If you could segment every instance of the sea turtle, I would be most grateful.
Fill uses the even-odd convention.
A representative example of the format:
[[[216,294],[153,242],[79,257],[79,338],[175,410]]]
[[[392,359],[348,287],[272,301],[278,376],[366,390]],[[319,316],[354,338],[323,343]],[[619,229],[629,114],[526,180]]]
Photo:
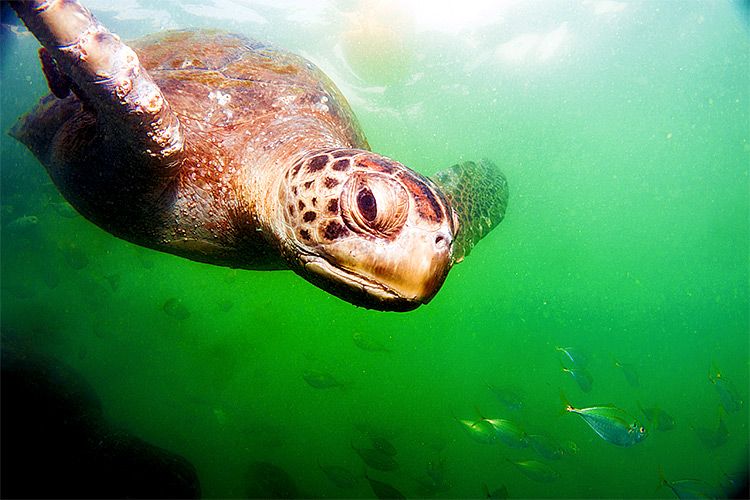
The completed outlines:
[[[321,288],[353,304],[380,310],[407,311],[432,300],[452,266],[504,218],[508,195],[506,178],[490,161],[464,162],[428,178],[391,159],[372,153],[356,118],[337,87],[312,62],[264,41],[218,30],[174,30],[150,35],[125,45],[77,1],[40,0],[10,3],[41,44],[40,57],[51,91],[9,133],[32,150],[64,197],[86,218],[124,240],[202,262],[248,269],[290,269]]]

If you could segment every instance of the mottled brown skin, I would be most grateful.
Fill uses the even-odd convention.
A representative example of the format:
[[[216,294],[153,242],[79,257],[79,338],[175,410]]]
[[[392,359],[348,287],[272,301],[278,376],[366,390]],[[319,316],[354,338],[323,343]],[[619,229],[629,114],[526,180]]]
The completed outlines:
[[[137,167],[143,163],[142,153],[123,146],[124,139],[110,120],[102,120],[73,93],[62,99],[49,95],[10,132],[34,152],[66,199],[89,220],[128,241],[202,262],[252,269],[292,269],[319,286],[355,304],[386,310],[409,310],[429,301],[440,287],[453,262],[453,240],[459,220],[435,183],[394,161],[369,152],[368,143],[346,101],[326,76],[308,61],[264,41],[217,31],[181,30],[146,37],[130,44],[179,120],[185,143],[177,168],[162,173]]]

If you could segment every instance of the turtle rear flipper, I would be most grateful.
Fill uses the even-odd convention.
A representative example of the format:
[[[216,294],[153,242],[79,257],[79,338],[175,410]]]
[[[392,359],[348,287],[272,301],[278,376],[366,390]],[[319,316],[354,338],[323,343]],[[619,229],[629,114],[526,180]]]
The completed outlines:
[[[454,239],[454,261],[459,262],[468,255],[477,242],[486,235],[503,220],[506,210],[509,192],[506,178],[494,163],[487,159],[481,159],[476,162],[470,161],[454,165],[446,170],[436,173],[433,177],[434,182],[438,185],[449,200],[459,220],[459,226]]]
[[[98,22],[87,9],[76,1],[56,2],[36,0],[10,3],[17,14],[54,59],[56,68],[52,73],[46,71],[48,79],[58,71],[72,82],[76,94],[86,107],[91,107],[98,126],[103,128],[105,133],[117,138],[124,147],[130,150],[128,155],[157,177],[170,179],[178,172],[183,145],[183,136],[179,122],[160,90],[140,63],[134,51]],[[67,88],[52,88],[63,97],[67,94]],[[47,60],[45,70],[52,69],[51,61]],[[122,182],[127,181],[128,172],[123,172]]]

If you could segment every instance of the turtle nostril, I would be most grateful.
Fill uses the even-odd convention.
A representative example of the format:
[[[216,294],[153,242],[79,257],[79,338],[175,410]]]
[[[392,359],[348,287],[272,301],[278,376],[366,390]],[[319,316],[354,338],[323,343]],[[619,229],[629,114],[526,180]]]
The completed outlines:
[[[438,234],[435,239],[435,244],[436,248],[440,249],[444,249],[446,247],[450,244],[450,240],[443,235],[442,234]]]

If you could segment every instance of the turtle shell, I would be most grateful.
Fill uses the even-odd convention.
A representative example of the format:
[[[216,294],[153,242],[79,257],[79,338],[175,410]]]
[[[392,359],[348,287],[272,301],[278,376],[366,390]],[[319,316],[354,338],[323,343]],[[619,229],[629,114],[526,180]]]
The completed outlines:
[[[266,41],[233,33],[207,29],[199,30],[190,29],[167,31],[145,36],[128,44],[137,52],[141,63],[161,89],[174,111],[189,128],[191,119],[200,125],[201,132],[209,132],[208,126],[218,126],[230,131],[242,124],[252,124],[257,131],[265,130],[267,137],[270,132],[266,128],[268,120],[287,114],[316,116],[335,128],[354,148],[369,149],[358,121],[340,92],[326,75],[308,60]]]

